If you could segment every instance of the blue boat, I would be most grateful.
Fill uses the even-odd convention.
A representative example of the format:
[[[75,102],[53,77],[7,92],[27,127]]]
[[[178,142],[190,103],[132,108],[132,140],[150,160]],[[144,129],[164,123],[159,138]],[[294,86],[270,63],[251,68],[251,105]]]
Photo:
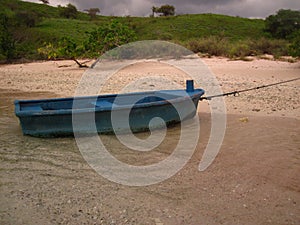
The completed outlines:
[[[200,98],[204,93],[204,89],[194,89],[193,80],[188,80],[186,89],[178,90],[166,90],[121,94],[92,96],[86,97],[59,98],[55,99],[27,100],[15,100],[15,115],[19,118],[23,133],[25,135],[40,137],[51,137],[72,136],[75,132],[79,134],[92,134],[96,133],[108,134],[120,132],[127,132],[129,128],[131,132],[140,132],[159,127],[172,125],[195,116]],[[158,116],[159,120],[152,120]],[[151,123],[151,128],[148,127]]]

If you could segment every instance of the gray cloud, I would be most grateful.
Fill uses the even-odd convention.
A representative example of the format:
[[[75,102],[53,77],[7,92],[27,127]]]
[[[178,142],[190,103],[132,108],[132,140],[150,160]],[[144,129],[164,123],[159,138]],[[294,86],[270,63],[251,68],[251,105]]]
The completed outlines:
[[[278,11],[278,10],[283,8],[287,9],[300,10],[300,1],[294,0],[263,0],[265,1],[257,0],[163,0],[165,1],[157,0],[49,0],[51,5],[57,6],[58,5],[65,5],[69,3],[76,5],[78,9],[82,10],[96,7],[100,8],[102,15],[108,15],[123,16],[127,15],[136,16],[146,16],[150,15],[152,6],[159,6],[165,4],[175,5],[177,15],[178,14],[212,13],[213,13],[245,17],[265,17]],[[38,0],[26,0],[33,2],[38,2]]]

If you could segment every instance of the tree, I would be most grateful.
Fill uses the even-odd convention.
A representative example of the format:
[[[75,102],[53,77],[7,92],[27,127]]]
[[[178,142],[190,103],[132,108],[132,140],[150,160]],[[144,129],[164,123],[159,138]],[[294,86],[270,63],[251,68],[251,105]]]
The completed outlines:
[[[99,13],[100,13],[100,9],[98,8],[91,8],[89,9],[83,10],[89,13],[87,14],[89,14],[91,19],[95,19],[98,12]]]
[[[60,15],[63,17],[65,17],[69,19],[76,19],[78,13],[77,9],[74,5],[70,4],[68,4],[67,7],[59,7],[61,11],[60,10]]]
[[[158,8],[154,6],[152,8],[152,17],[154,17],[155,13],[157,13]]]
[[[38,0],[45,4],[49,4],[49,0]]]
[[[175,7],[171,5],[163,5],[160,7],[155,9],[156,14],[157,13],[161,13],[164,16],[174,16],[175,14]]]
[[[0,60],[4,60],[2,59],[9,61],[14,58],[15,54],[15,41],[12,34],[9,29],[10,26],[9,19],[6,15],[2,14],[0,14]]]
[[[300,29],[300,11],[297,11],[289,10],[282,9],[278,11],[276,15],[271,15],[265,19],[265,30],[270,33],[273,37],[278,38],[290,38],[294,31],[295,32]]]

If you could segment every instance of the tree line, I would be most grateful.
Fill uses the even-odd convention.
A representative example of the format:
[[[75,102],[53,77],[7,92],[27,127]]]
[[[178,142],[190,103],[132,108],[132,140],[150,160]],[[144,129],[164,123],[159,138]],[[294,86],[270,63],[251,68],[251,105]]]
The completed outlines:
[[[61,9],[61,11],[60,15],[63,17],[76,19],[78,11],[75,5],[73,5],[70,3],[65,6],[67,7],[64,7],[60,5],[57,7]],[[89,14],[91,19],[95,19],[97,14],[101,13],[99,8],[92,8],[83,10]],[[45,4],[49,4],[50,3],[49,0],[38,0],[41,2]]]
[[[175,8],[173,5],[169,5],[167,4],[159,7],[153,6],[152,9],[152,15],[150,16],[154,17],[156,13],[157,14],[161,16],[174,16],[175,14]],[[77,14],[76,13],[77,10],[75,6],[69,3],[65,9],[64,8],[65,14],[69,19],[70,15],[69,15],[70,13],[72,18],[73,17]],[[100,13],[100,9],[98,8],[92,8],[88,9],[83,10],[89,13],[88,14],[92,17],[90,18],[95,18],[98,13]],[[45,4],[49,4],[49,0],[38,0],[41,2]],[[61,7],[60,5],[59,7]]]

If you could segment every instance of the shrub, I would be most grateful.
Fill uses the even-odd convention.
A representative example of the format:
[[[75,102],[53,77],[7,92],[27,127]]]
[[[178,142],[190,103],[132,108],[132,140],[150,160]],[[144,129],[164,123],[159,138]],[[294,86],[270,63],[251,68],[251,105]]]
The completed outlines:
[[[39,48],[38,52],[42,58],[55,59],[61,58],[68,59],[72,59],[84,56],[89,57],[97,57],[104,52],[127,43],[136,39],[135,33],[125,25],[122,24],[114,20],[114,21],[98,28],[90,33],[88,39],[85,41],[80,43],[76,43],[72,38],[66,37],[61,38],[56,44],[50,43],[45,43],[43,47]]]
[[[228,53],[227,54],[230,58],[241,57],[241,58],[244,57],[248,56],[253,55],[253,50],[250,48],[249,43],[248,41],[241,41],[234,44],[232,44],[230,49]]]
[[[222,56],[226,55],[228,48],[228,41],[225,39],[213,36],[210,36],[212,37],[198,39],[190,40],[187,45],[188,49],[196,53],[205,53],[211,55],[218,56]]]
[[[260,39],[259,39],[255,41],[251,41],[250,44],[251,48],[254,50],[256,55],[267,54],[272,54],[272,45],[270,39],[262,38]]]
[[[38,53],[39,53],[41,57],[49,59],[57,59],[61,58],[68,59],[73,59],[84,54],[84,48],[76,43],[75,42],[72,38],[68,37],[64,37],[59,40],[57,44],[49,43],[45,43],[44,46],[38,49]]]
[[[58,57],[58,51],[56,47],[51,43],[44,43],[44,46],[42,47],[37,49],[38,52],[41,57],[41,58],[48,59],[57,59]]]
[[[270,39],[262,38],[255,41],[251,41],[250,43],[250,47],[253,51],[256,54],[254,55],[269,54],[273,55],[276,57],[287,55],[288,55],[288,43],[286,40]]]
[[[122,45],[128,43],[137,39],[136,36],[135,32],[128,27],[128,26],[121,23],[116,20],[112,20],[112,21],[99,27],[99,28],[95,30],[89,34],[89,37],[85,44],[85,46],[86,50],[93,54],[98,56],[98,55],[103,53],[114,48]]]
[[[300,29],[299,31],[294,33],[294,36],[292,40],[292,43],[289,48],[289,52],[292,56],[296,57],[300,57]]]
[[[275,58],[288,55],[288,41],[284,40],[262,38],[254,41],[249,39],[247,40],[243,40],[232,42],[227,41],[225,38],[215,37],[204,38],[191,40],[187,43],[187,48],[196,53],[202,53],[217,56],[224,56],[232,58],[237,58],[235,57],[242,58],[248,56],[267,54],[274,55]],[[297,46],[297,44],[294,45]]]

